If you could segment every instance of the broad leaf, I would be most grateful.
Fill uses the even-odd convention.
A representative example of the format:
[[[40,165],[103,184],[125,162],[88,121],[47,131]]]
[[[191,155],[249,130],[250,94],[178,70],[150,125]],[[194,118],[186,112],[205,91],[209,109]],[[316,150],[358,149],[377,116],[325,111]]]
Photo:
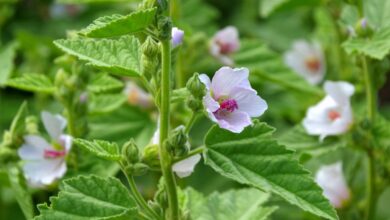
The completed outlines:
[[[386,0],[371,0],[367,1],[363,1],[364,9],[364,14],[368,21],[368,24],[375,28],[382,28],[389,27],[390,25],[390,1]]]
[[[156,13],[156,8],[148,9],[137,11],[125,16],[114,14],[116,15],[107,16],[96,19],[93,23],[86,28],[80,31],[81,34],[90,37],[98,38],[109,37],[114,37],[134,33],[141,31],[148,27],[153,21],[155,17]]]
[[[17,43],[11,43],[6,46],[0,49],[0,86],[4,86],[8,79],[10,77],[14,67],[14,60],[16,53],[16,49],[18,45]]]
[[[73,143],[80,147],[82,147],[91,153],[99,157],[107,160],[118,161],[121,159],[121,153],[120,153],[118,145],[115,143],[111,143],[106,141],[100,140],[86,141],[88,140],[80,139],[78,138],[73,141]]]
[[[360,38],[351,38],[344,42],[342,45],[346,51],[346,52],[350,54],[355,53],[362,55],[368,56],[372,58],[380,60],[384,58],[390,51],[390,27],[388,27],[375,32],[370,39]]]
[[[89,62],[89,64],[95,67],[108,72],[122,76],[136,76],[140,75],[141,69],[141,61],[140,42],[135,37],[129,36],[123,36],[117,39],[90,39],[82,38],[53,41],[55,45],[62,50],[67,53],[75,56],[82,60]]]
[[[192,220],[264,220],[278,208],[276,207],[264,207],[262,206],[268,199],[270,195],[255,189],[248,189],[232,190],[222,193],[215,192],[206,198],[201,194],[190,188],[185,191],[185,206],[189,209]]]
[[[266,191],[274,193],[280,196],[290,203],[298,206],[304,210],[328,219],[338,219],[336,212],[330,204],[328,200],[323,196],[321,188],[315,183],[309,172],[302,167],[294,157],[293,151],[287,149],[282,145],[278,144],[272,137],[273,129],[264,123],[260,123],[256,121],[253,126],[246,128],[242,133],[238,134],[233,133],[215,126],[210,131],[206,136],[205,143],[207,150],[205,154],[206,163],[219,173],[240,183],[250,185]]]
[[[124,85],[123,82],[117,79],[106,74],[100,74],[95,77],[93,77],[93,78],[88,86],[88,90],[92,92],[97,93],[109,92],[118,90],[122,89]]]
[[[46,76],[42,74],[23,74],[21,77],[9,79],[7,83],[8,86],[23,90],[32,92],[53,93],[55,89],[55,88],[51,80]]]
[[[103,178],[95,176],[78,176],[80,177],[73,178],[63,181],[60,192],[57,197],[50,197],[51,205],[44,204],[37,206],[41,214],[34,219],[41,220],[62,220],[66,219],[79,220],[116,220],[137,219],[137,211],[135,202],[123,184],[118,180],[114,178]]]
[[[126,101],[127,100],[125,95],[121,94],[104,94],[100,95],[92,95],[89,100],[88,103],[88,109],[91,114],[103,113],[107,113],[115,110],[122,106]]]

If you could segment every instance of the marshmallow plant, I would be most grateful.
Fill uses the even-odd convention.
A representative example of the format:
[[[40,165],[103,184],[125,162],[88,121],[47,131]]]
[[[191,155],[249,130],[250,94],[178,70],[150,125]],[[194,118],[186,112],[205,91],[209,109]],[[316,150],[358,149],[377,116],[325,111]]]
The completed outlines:
[[[207,23],[214,14],[208,7],[197,7],[204,1],[143,0],[138,9],[127,15],[114,14],[97,19],[81,31],[72,31],[68,39],[54,40],[54,45],[65,54],[55,60],[42,74],[22,74],[29,64],[16,69],[16,78],[0,77],[0,87],[7,86],[40,94],[35,98],[28,99],[38,104],[24,104],[24,111],[18,111],[8,131],[5,132],[0,145],[0,183],[5,182],[10,185],[27,219],[146,219],[146,220],[301,219],[307,213],[322,219],[375,219],[377,199],[386,186],[390,171],[388,165],[388,121],[380,116],[376,100],[379,86],[385,75],[380,71],[386,68],[388,25],[373,13],[379,7],[366,7],[372,10],[366,21],[358,23],[363,30],[356,29],[356,35],[342,44],[338,41],[347,37],[338,32],[338,21],[332,19],[346,16],[348,11],[364,13],[366,10],[350,10],[355,1],[350,1],[346,11],[337,8],[340,4],[326,4],[303,18],[314,17],[317,22],[304,30],[315,29],[324,51],[318,44],[301,40],[294,42],[291,49],[283,55],[279,50],[286,42],[279,42],[292,34],[278,37],[274,35],[285,28],[269,33],[274,28],[266,19],[275,19],[267,14],[275,7],[266,4],[273,1],[261,1],[261,23],[256,30],[256,23],[246,20],[253,16],[242,16],[241,11],[226,19],[241,28],[241,43],[237,27],[227,26],[213,35],[215,23]],[[207,185],[207,191],[219,191],[215,183],[223,184],[226,178],[242,187],[204,195],[186,186],[194,186],[197,190]],[[268,199],[276,197],[303,211],[296,215],[287,211],[283,202],[274,207]],[[17,65],[30,57],[5,62],[4,54],[12,54],[0,46],[0,64]],[[37,120],[36,110],[48,108],[63,112],[64,117],[46,112]],[[342,161],[344,167],[353,167],[356,173],[343,173],[341,162],[326,165],[331,157],[333,161]],[[48,135],[38,135],[38,124],[42,122]],[[335,70],[326,74],[325,54],[329,57],[329,69]],[[32,201],[42,201],[36,213]],[[283,14],[288,15],[288,4],[283,4]],[[245,11],[250,4],[236,1],[246,7],[238,7]],[[319,165],[325,165],[312,174],[310,171]],[[11,68],[0,69],[1,76]],[[278,130],[265,122],[276,123]],[[22,51],[27,37],[23,35]],[[340,17],[328,12],[340,12]],[[0,107],[1,114],[8,104]],[[48,189],[52,198],[45,197]],[[276,15],[278,22],[286,22]],[[300,23],[292,21],[294,28]],[[27,106],[35,106],[27,112]],[[323,84],[323,93],[318,84]],[[294,15],[291,19],[303,17]],[[174,26],[181,26],[186,32]],[[368,188],[361,190],[363,184]],[[332,10],[325,10],[330,5]]]

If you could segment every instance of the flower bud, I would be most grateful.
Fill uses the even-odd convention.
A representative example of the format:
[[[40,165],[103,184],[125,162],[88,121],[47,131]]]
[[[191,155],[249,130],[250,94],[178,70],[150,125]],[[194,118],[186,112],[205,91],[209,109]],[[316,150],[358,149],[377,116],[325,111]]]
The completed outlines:
[[[3,146],[1,146],[0,149],[0,164],[4,164],[7,163],[11,161],[16,161],[18,158],[17,153],[13,150]]]
[[[142,73],[145,77],[149,79],[157,74],[159,62],[159,57],[160,49],[158,44],[150,37],[148,37],[142,45],[142,53],[141,57],[142,69]]]
[[[171,35],[172,23],[170,19],[170,18],[164,16],[160,16],[158,20],[158,24],[159,36],[158,36],[160,40],[166,40],[171,38]]]
[[[199,74],[197,73],[195,73],[187,82],[186,87],[189,92],[196,98],[203,98],[206,92],[205,89],[205,85],[201,82],[199,78]]]
[[[150,37],[147,37],[147,38],[143,44],[142,43],[141,49],[143,54],[148,57],[154,57],[158,56],[160,51],[159,46],[156,41],[152,40],[154,39]]]
[[[185,145],[188,139],[188,138],[185,132],[185,127],[183,126],[179,126],[173,130],[171,135],[169,139],[168,140],[168,145],[172,148],[180,148],[184,145]]]
[[[125,160],[128,164],[134,164],[140,161],[139,151],[138,148],[133,139],[131,139],[131,140],[125,143],[122,148],[122,155]]]
[[[142,162],[146,164],[153,170],[159,170],[160,168],[159,152],[158,145],[154,144],[153,144],[145,147],[143,151]]]
[[[363,37],[367,37],[372,35],[373,31],[369,26],[366,18],[362,18],[356,23],[355,27],[355,31],[357,35]]]
[[[178,46],[182,43],[184,35],[184,31],[176,27],[173,27],[171,31],[172,39],[171,38],[172,47],[174,48]]]
[[[130,175],[135,176],[140,176],[144,175],[148,172],[149,168],[146,164],[140,163],[136,163],[134,164],[130,164],[125,168],[127,173]]]
[[[34,116],[28,116],[25,121],[26,128],[26,132],[29,134],[37,134],[39,133],[38,124],[38,119]]]
[[[197,99],[191,96],[191,97],[188,98],[187,102],[187,106],[192,110],[195,112],[199,111],[203,109],[203,104],[201,100],[199,99]]]

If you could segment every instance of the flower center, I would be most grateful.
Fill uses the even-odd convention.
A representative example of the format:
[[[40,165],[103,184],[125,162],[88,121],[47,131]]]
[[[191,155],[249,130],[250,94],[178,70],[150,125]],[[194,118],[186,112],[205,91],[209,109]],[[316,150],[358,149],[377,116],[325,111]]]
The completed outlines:
[[[225,43],[217,40],[216,43],[217,44],[219,45],[219,50],[221,54],[227,54],[231,53],[233,49],[231,45],[229,43]]]
[[[331,121],[335,121],[337,119],[341,117],[340,113],[334,110],[332,110],[328,112],[328,117]]]
[[[220,105],[219,109],[216,111],[214,113],[217,118],[223,116],[225,116],[235,111],[238,107],[237,102],[233,99],[220,99],[219,103]]]
[[[315,73],[320,70],[321,65],[320,61],[317,57],[313,56],[312,56],[305,58],[305,63],[306,67],[311,71],[309,72]]]
[[[65,151],[63,150],[51,150],[45,149],[44,152],[44,157],[50,159],[54,159],[65,156]]]

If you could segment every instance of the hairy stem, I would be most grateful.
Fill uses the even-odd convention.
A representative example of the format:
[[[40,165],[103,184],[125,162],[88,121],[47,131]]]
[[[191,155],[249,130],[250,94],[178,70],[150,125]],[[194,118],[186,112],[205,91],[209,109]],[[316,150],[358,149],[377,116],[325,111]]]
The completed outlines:
[[[176,184],[174,175],[172,171],[172,159],[168,152],[166,148],[165,142],[168,136],[170,119],[170,82],[171,60],[171,44],[169,39],[162,41],[162,69],[161,88],[160,123],[160,131],[159,150],[161,166],[167,192],[168,196],[169,210],[169,220],[178,220],[179,218],[178,198],[177,197]]]
[[[185,133],[187,133],[187,135],[190,131],[192,127],[198,116],[198,112],[192,112],[192,113],[191,117],[187,124],[185,129]]]

